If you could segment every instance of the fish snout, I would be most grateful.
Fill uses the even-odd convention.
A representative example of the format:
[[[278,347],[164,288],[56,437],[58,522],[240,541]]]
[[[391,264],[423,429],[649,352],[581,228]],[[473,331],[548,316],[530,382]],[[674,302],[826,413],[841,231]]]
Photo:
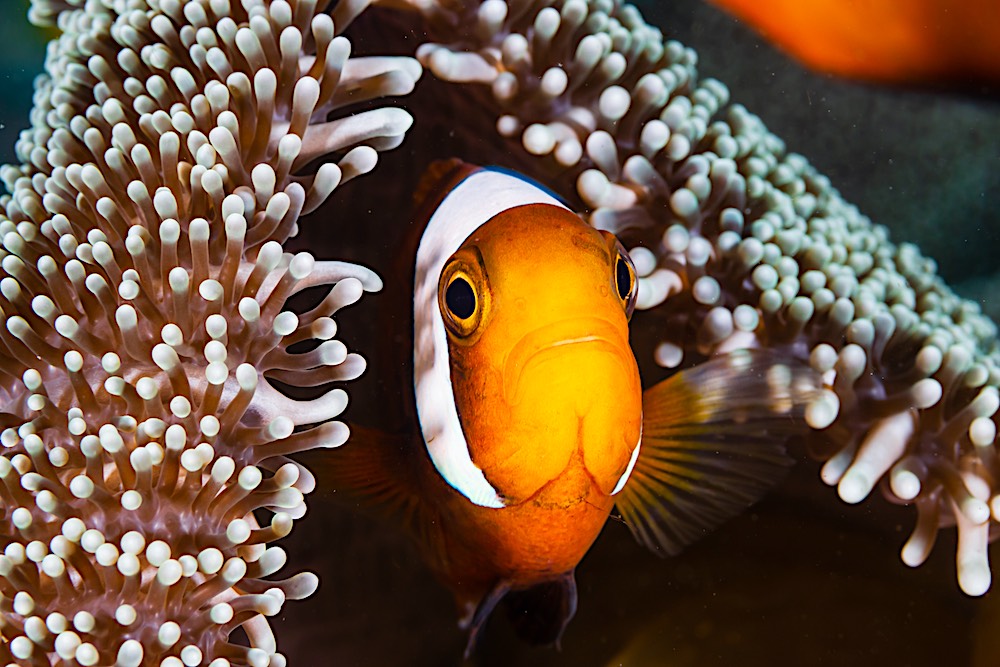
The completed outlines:
[[[620,373],[621,369],[635,366],[634,357],[628,343],[627,330],[601,318],[583,317],[558,321],[536,329],[523,336],[512,348],[504,364],[504,395],[508,405],[516,406],[530,396],[544,399],[545,394],[549,394],[548,402],[572,397],[576,401],[591,401],[600,383]]]
[[[533,424],[533,430],[543,438],[542,447],[564,461],[581,461],[589,476],[604,494],[610,494],[625,470],[639,437],[641,426],[641,386],[637,366],[627,338],[627,329],[602,319],[590,317],[562,321],[538,329],[523,337],[512,350],[504,365],[504,389],[512,420],[522,425]]]

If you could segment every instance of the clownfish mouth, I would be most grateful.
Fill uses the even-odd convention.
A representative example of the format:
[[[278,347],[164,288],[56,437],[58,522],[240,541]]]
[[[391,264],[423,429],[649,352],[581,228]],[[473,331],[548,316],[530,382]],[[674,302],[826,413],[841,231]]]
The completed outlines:
[[[556,394],[567,392],[586,394],[592,389],[591,382],[600,380],[602,372],[611,372],[620,363],[627,369],[635,363],[623,328],[599,317],[581,317],[558,321],[538,328],[526,334],[513,345],[503,365],[505,399],[509,405],[516,405],[529,393],[535,394],[537,389],[550,389]],[[539,382],[541,387],[530,387]]]

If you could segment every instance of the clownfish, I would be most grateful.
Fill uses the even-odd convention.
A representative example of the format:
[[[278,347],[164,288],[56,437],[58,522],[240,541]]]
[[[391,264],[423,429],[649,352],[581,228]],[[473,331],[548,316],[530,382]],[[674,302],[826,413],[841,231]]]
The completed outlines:
[[[841,0],[773,0],[764,4],[753,0],[710,0],[749,25],[763,36],[810,68],[839,76],[877,82],[954,88],[965,87],[971,92],[981,91],[995,96],[1000,79],[1000,21],[996,21],[997,7],[993,0],[968,0],[958,3],[947,0],[867,0],[863,2],[845,2]]]
[[[548,190],[512,172],[451,161],[434,164],[422,187],[425,201],[415,223],[420,238],[403,274],[412,282],[412,321],[399,327],[389,352],[406,350],[391,367],[401,371],[401,382],[386,382],[382,410],[402,406],[401,424],[394,432],[353,426],[349,443],[326,454],[318,473],[325,486],[403,527],[416,542],[428,566],[453,593],[468,637],[467,656],[491,611],[504,600],[519,636],[534,644],[556,644],[577,608],[575,570],[616,507],[639,541],[659,553],[672,554],[749,505],[784,474],[791,460],[784,450],[788,436],[805,431],[803,409],[820,385],[807,364],[791,365],[762,350],[736,350],[677,373],[644,392],[628,335],[638,287],[636,271],[626,250],[614,235],[591,227]]]

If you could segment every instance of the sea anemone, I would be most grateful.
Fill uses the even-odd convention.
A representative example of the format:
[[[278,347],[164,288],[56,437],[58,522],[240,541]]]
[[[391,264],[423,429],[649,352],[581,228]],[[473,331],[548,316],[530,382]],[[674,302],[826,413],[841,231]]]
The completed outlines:
[[[266,617],[315,590],[318,579],[309,573],[269,580],[287,561],[283,548],[268,545],[289,533],[316,481],[290,454],[344,443],[349,430],[335,419],[346,407],[346,393],[330,385],[356,378],[365,362],[336,339],[335,312],[382,286],[378,277],[363,267],[284,252],[281,243],[297,232],[298,218],[319,206],[338,186],[376,166],[377,152],[398,145],[412,120],[404,110],[377,106],[353,115],[351,106],[411,91],[421,67],[409,58],[350,58],[351,43],[338,33],[351,21],[350,12],[318,13],[311,2],[40,2],[31,9],[33,22],[60,27],[36,90],[32,124],[16,145],[23,166],[4,168],[2,233],[0,422],[3,534],[0,579],[3,660],[20,663],[284,665]],[[285,308],[288,298],[311,287],[327,289],[319,303],[299,315]],[[295,399],[279,390],[282,386],[328,389],[312,399]],[[326,160],[312,176],[291,175],[321,156]],[[228,641],[238,627],[248,636],[249,647]]]
[[[982,595],[991,584],[987,553],[991,525],[1000,517],[995,446],[1000,377],[995,327],[975,303],[956,297],[914,245],[890,243],[886,230],[859,213],[802,156],[786,152],[784,143],[741,105],[728,105],[728,90],[719,80],[697,78],[695,53],[646,24],[633,6],[608,1],[522,2],[485,1],[425,9],[432,40],[417,49],[419,60],[441,80],[489,85],[496,108],[498,132],[544,163],[557,182],[571,180],[591,223],[629,239],[641,280],[637,308],[654,311],[661,342],[655,352],[657,363],[668,368],[738,346],[768,347],[808,361],[825,379],[827,390],[808,409],[809,451],[826,462],[821,475],[847,503],[861,502],[878,484],[889,501],[916,505],[918,524],[901,551],[904,562],[915,567],[928,557],[940,525],[958,525],[958,583],[968,595]],[[474,26],[461,32],[445,26]]]
[[[374,168],[378,151],[399,146],[412,119],[405,111],[377,105],[380,97],[409,94],[422,70],[408,57],[351,58],[345,29],[369,2],[341,0],[329,14],[317,0],[149,0],[35,0],[31,19],[63,31],[51,46],[31,122],[17,146],[21,167],[6,167],[0,280],[4,545],[0,574],[3,657],[25,665],[74,659],[81,664],[284,664],[266,620],[286,599],[306,596],[317,586],[311,574],[268,580],[286,562],[283,550],[265,545],[289,533],[315,481],[289,454],[344,442],[348,429],[334,420],[347,405],[344,391],[327,385],[358,377],[365,363],[337,340],[333,313],[382,285],[367,268],[283,252],[281,244],[297,233],[299,217],[317,209],[341,184]],[[423,42],[409,49],[437,79],[488,92],[496,128],[512,154],[461,155],[468,160],[525,164],[584,211],[591,223],[626,238],[641,277],[639,301],[657,335],[656,361],[669,369],[736,347],[766,347],[813,364],[827,389],[809,408],[809,451],[826,461],[822,475],[849,502],[860,502],[878,485],[889,500],[918,507],[917,527],[902,552],[913,566],[927,557],[940,525],[958,524],[958,581],[968,594],[982,594],[990,584],[986,542],[1000,509],[996,486],[997,347],[995,326],[972,303],[954,296],[914,246],[893,244],[800,155],[794,155],[714,79],[698,79],[695,53],[646,24],[633,7],[612,0],[396,1],[393,23],[414,25]],[[297,315],[286,307],[288,297],[316,285],[330,289],[319,304]],[[240,626],[251,640],[249,649],[228,641]],[[329,389],[315,398],[292,398],[313,386]]]

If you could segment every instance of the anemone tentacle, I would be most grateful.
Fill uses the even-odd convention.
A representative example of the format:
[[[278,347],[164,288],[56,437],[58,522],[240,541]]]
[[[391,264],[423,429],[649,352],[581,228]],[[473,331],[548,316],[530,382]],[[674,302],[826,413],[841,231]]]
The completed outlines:
[[[398,146],[412,120],[404,110],[382,105],[356,114],[354,105],[410,92],[422,68],[411,58],[351,58],[346,17],[332,17],[308,0],[286,2],[35,0],[30,19],[62,30],[47,52],[46,74],[38,80],[31,123],[16,145],[22,165],[4,167],[0,289],[0,393],[2,400],[0,475],[2,631],[1,657],[22,664],[278,665],[285,664],[267,620],[288,600],[312,595],[318,581],[310,572],[272,580],[287,559],[283,549],[269,544],[289,534],[316,482],[308,470],[287,455],[345,442],[349,428],[336,420],[348,402],[343,388],[329,386],[360,376],[366,363],[337,339],[336,312],[382,286],[378,276],[364,267],[284,252],[281,244],[297,232],[299,217],[318,207],[338,186],[373,169],[378,152]],[[290,296],[323,285],[328,295],[306,314],[286,309]],[[308,401],[287,396],[272,381],[298,387],[325,386],[326,392]],[[311,175],[296,175],[320,156],[327,160]],[[249,647],[228,640],[238,627],[247,634]]]

